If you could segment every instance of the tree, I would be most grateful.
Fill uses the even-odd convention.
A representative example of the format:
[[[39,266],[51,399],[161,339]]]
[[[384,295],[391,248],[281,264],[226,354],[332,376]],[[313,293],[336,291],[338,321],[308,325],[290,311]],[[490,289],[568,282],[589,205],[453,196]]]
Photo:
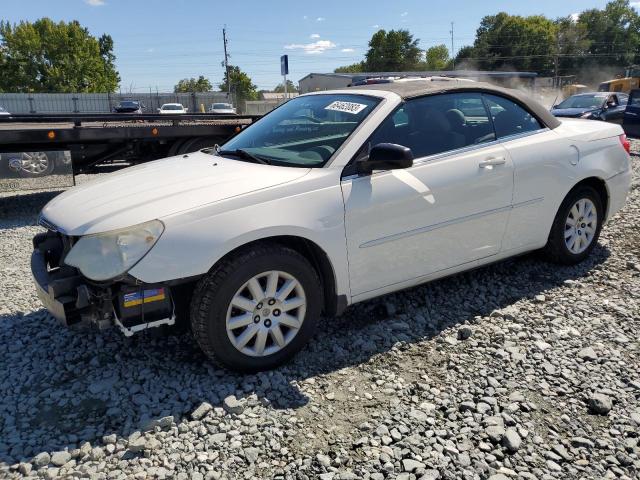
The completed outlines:
[[[629,0],[613,0],[606,5],[604,10],[592,9],[580,13],[577,24],[583,28],[589,43],[589,58],[585,59],[584,66],[596,67],[601,70],[609,66],[623,68],[631,64],[640,62],[640,17],[638,13],[630,4]]]
[[[0,91],[11,92],[58,92],[62,93],[77,92],[93,93],[98,92],[111,92],[117,89],[120,79],[114,64],[113,41],[109,35],[102,35],[98,40],[76,21],[55,23],[50,18],[42,18],[32,23],[23,21],[18,24],[0,21]]]
[[[235,96],[236,102],[238,104],[243,101],[250,100],[256,100],[258,97],[257,86],[253,84],[251,78],[237,66],[229,65],[228,69],[229,73],[232,94]],[[219,86],[221,91],[227,92],[229,87],[229,80],[227,77],[227,73],[225,70],[223,81]]]
[[[365,56],[364,67],[366,71],[374,72],[397,71],[407,71],[416,69],[420,61],[421,51],[418,46],[419,39],[414,39],[412,34],[407,30],[391,30],[388,32],[382,29],[374,33],[369,43],[369,48]]]
[[[334,70],[334,73],[358,73],[366,71],[365,68],[364,62],[360,62],[349,65],[338,67]]]
[[[193,78],[185,78],[180,80],[174,87],[174,93],[197,92],[208,92],[213,90],[213,86],[210,81],[206,78],[201,75],[197,79]]]
[[[551,74],[554,69],[554,56],[556,52],[556,43],[557,27],[552,21],[541,15],[524,17],[511,15],[501,12],[496,15],[484,16],[478,29],[471,56],[481,70],[522,70],[538,72],[544,74]],[[471,53],[467,50],[465,54]]]
[[[287,92],[290,93],[294,92],[298,92],[298,90],[295,86],[291,80],[287,80]],[[276,86],[273,91],[276,93],[282,93],[285,91],[284,88],[284,84],[282,83]]]
[[[425,69],[429,71],[445,70],[449,66],[450,62],[449,55],[449,51],[446,45],[442,44],[441,45],[433,46],[426,50],[426,58]]]

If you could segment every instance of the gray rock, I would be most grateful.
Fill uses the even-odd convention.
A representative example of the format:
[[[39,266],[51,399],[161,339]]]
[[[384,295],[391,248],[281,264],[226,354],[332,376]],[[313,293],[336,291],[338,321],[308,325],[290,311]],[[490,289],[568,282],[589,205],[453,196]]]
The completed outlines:
[[[502,439],[502,444],[507,450],[511,452],[515,452],[519,450],[522,441],[518,433],[515,428],[508,428],[505,433]]]
[[[592,347],[586,347],[578,352],[577,356],[581,359],[587,361],[597,361],[598,357],[596,353]]]
[[[244,405],[234,396],[236,395],[230,395],[225,398],[223,402],[223,408],[229,413],[238,415],[243,413],[244,409]]]
[[[403,459],[402,462],[403,468],[405,472],[413,472],[418,469],[423,469],[427,466],[425,464],[416,460],[410,459]]]
[[[68,462],[71,458],[71,454],[67,451],[60,451],[58,452],[54,452],[51,456],[50,463],[51,463],[56,466],[62,466]]]
[[[191,413],[191,417],[195,420],[199,420],[201,419],[213,408],[211,404],[207,402],[203,402]]]
[[[457,336],[458,340],[465,340],[471,337],[473,333],[473,330],[468,326],[462,326],[458,331]]]
[[[613,407],[612,401],[607,395],[601,394],[593,394],[589,399],[588,403],[588,407],[590,412],[598,415],[607,415]]]
[[[244,448],[244,453],[245,457],[250,464],[252,464],[256,462],[259,456],[260,452],[261,451],[257,448],[254,447]]]
[[[591,449],[595,447],[595,444],[590,440],[586,438],[582,437],[574,437],[572,438],[571,439],[571,444],[575,447],[581,447]]]
[[[39,467],[44,466],[49,464],[50,462],[50,457],[49,453],[45,452],[41,452],[34,457],[31,463],[37,467]]]
[[[493,425],[489,426],[485,429],[485,432],[493,443],[499,443],[502,439],[505,434],[505,428],[499,425]]]

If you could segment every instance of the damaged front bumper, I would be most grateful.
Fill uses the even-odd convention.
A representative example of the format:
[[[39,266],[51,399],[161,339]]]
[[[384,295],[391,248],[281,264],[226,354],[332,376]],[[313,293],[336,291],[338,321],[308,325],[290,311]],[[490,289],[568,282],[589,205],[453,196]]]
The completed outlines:
[[[115,325],[127,336],[146,329],[175,323],[175,309],[170,286],[161,284],[145,284],[132,277],[123,278],[113,282],[92,282],[81,275],[77,269],[63,264],[62,260],[71,247],[73,239],[53,231],[37,234],[33,241],[34,248],[31,259],[31,268],[37,294],[42,303],[51,314],[65,326],[90,325],[102,329]]]

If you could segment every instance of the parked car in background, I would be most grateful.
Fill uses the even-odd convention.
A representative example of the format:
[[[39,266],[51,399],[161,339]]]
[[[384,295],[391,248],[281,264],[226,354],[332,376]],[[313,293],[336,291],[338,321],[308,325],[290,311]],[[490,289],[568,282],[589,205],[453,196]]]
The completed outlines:
[[[626,106],[628,102],[628,95],[624,93],[589,92],[573,95],[555,106],[551,109],[551,113],[557,117],[561,117],[580,118],[598,120],[621,124]]]
[[[210,106],[209,113],[219,114],[223,115],[224,114],[233,114],[233,115],[237,114],[236,108],[234,108],[232,104],[226,103],[215,103]]]
[[[158,113],[163,114],[186,114],[189,109],[185,107],[179,103],[165,103],[158,109]]]
[[[121,113],[142,114],[145,107],[142,103],[136,100],[123,100],[118,103],[113,109],[114,113]]]
[[[10,114],[4,107],[0,106],[0,115],[3,116],[9,116]]]
[[[205,353],[234,370],[253,371],[273,368],[288,360],[311,339],[318,324],[355,303],[541,248],[549,259],[560,264],[577,264],[589,256],[605,223],[624,205],[631,181],[630,145],[619,125],[553,117],[546,108],[519,92],[487,84],[450,81],[377,84],[308,94],[291,99],[219,147],[157,161],[117,172],[70,189],[54,198],[43,208],[39,222],[47,230],[34,237],[31,265],[38,295],[49,311],[66,325],[86,323],[104,327],[115,325],[128,336],[145,329],[184,321]]]
[[[631,92],[627,106],[624,113],[623,126],[626,134],[631,137],[640,138],[640,89],[633,89]]]

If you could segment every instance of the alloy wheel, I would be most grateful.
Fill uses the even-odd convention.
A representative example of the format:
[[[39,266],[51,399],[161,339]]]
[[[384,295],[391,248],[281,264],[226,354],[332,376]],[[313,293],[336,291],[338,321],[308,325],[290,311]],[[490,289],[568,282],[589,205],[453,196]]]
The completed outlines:
[[[21,165],[22,170],[30,174],[39,175],[47,171],[49,164],[50,160],[45,152],[26,152],[22,154]]]
[[[574,254],[579,254],[585,251],[591,245],[597,230],[598,217],[596,208],[593,202],[587,198],[582,198],[577,201],[570,210],[565,222],[565,243],[569,251]]]
[[[273,270],[261,273],[248,280],[234,295],[227,310],[226,321],[226,330],[231,343],[237,350],[246,355],[260,357],[274,354],[286,347],[299,332],[305,317],[307,302],[304,290],[300,282],[293,276],[285,272]]]

